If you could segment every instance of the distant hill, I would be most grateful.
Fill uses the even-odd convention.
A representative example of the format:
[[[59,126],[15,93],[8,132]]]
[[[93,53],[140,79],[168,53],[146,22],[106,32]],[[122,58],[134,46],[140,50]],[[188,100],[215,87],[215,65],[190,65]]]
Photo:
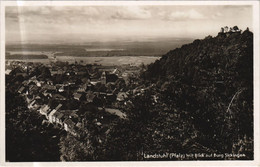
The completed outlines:
[[[46,55],[40,54],[42,55],[37,55],[29,54],[31,55],[23,54],[12,54],[14,55],[7,54],[6,57],[6,59],[20,59],[18,60],[27,59],[48,59],[48,56]]]
[[[16,51],[14,52],[29,51],[51,52],[55,53],[55,56],[62,56],[85,57],[98,57],[103,56],[107,57],[116,56],[160,56],[168,52],[170,49],[179,47],[184,44],[192,41],[194,39],[184,38],[171,38],[167,39],[160,39],[148,41],[126,41],[104,42],[95,42],[83,44],[6,44],[6,51],[9,52]]]

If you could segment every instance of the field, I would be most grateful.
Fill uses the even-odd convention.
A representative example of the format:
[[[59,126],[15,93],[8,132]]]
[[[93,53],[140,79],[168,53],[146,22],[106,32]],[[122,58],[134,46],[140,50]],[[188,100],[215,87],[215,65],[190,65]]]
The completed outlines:
[[[182,39],[158,39],[158,41],[148,41],[142,42],[138,41],[132,42],[113,42],[103,43],[101,42],[85,44],[52,44],[54,45],[46,44],[6,44],[6,58],[11,57],[15,54],[19,54],[26,55],[28,58],[21,58],[11,59],[13,60],[29,62],[36,62],[49,63],[56,60],[66,62],[73,63],[77,62],[87,64],[95,64],[107,66],[115,66],[126,65],[137,66],[141,64],[148,64],[152,63],[168,52],[173,49],[181,46],[182,44],[191,42],[193,39]],[[48,56],[48,59],[40,60],[34,59],[32,55],[38,55],[36,54]]]
[[[193,41],[193,39],[185,38],[178,39],[180,38],[173,39],[169,38],[170,39],[160,39],[149,41],[127,41],[105,42],[96,42],[81,44],[25,44],[21,43],[13,44],[6,44],[6,52],[12,52],[13,54],[23,52],[23,53],[27,52],[34,52],[32,53],[41,52],[48,52],[53,54],[58,57],[59,56],[87,57],[100,57],[123,56],[160,56],[175,48],[182,46],[184,44],[189,43]]]
[[[160,58],[161,57],[139,56],[127,56],[109,57],[76,57],[64,56],[60,56],[56,58],[58,59],[56,60],[72,63],[76,61],[79,63],[90,64],[98,64],[106,66],[111,66],[109,65],[117,66],[129,64],[135,66],[137,66],[143,63],[144,65],[152,63],[156,60]]]

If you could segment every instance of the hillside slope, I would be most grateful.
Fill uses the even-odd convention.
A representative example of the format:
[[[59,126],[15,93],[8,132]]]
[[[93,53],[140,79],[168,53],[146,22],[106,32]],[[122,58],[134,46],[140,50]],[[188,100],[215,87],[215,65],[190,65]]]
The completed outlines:
[[[238,33],[234,33],[228,36],[223,35],[219,34],[219,35],[213,38],[209,36],[202,40],[195,40],[193,43],[184,45],[180,48],[170,51],[159,60],[149,66],[147,73],[148,77],[168,77],[168,78],[172,76],[176,78],[184,74],[190,83],[197,83],[206,80],[208,82],[210,78],[205,78],[203,74],[207,72],[211,72],[210,76],[214,75],[216,78],[211,80],[224,80],[223,76],[225,72],[237,72],[236,79],[252,82],[253,72],[252,74],[253,66],[253,36],[252,32],[248,31],[244,31],[242,34]]]
[[[154,83],[160,88],[162,99],[161,103],[166,104],[177,110],[177,113],[182,113],[184,118],[199,132],[196,136],[196,141],[205,146],[221,152],[234,153],[239,153],[244,152],[249,159],[253,157],[253,59],[253,33],[247,30],[242,33],[238,32],[232,33],[220,33],[215,37],[209,36],[202,40],[196,40],[190,44],[184,45],[180,48],[170,51],[159,60],[149,66],[142,76],[146,82]]]

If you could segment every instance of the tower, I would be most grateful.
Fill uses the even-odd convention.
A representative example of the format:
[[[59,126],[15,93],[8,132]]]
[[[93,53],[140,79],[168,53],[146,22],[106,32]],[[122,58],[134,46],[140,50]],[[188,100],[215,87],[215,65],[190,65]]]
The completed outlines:
[[[102,72],[101,78],[101,82],[102,84],[106,84],[106,72],[104,72],[106,71]]]

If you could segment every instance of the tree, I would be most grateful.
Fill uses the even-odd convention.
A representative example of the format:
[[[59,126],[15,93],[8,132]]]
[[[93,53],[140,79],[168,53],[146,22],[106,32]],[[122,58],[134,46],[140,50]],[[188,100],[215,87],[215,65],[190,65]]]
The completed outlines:
[[[235,31],[239,31],[239,30],[238,26],[234,26],[233,29]]]
[[[35,112],[30,112],[27,108],[24,99],[18,95],[7,92],[7,97],[13,97],[11,98],[6,98],[6,103],[8,106],[6,109],[6,161],[17,162],[40,161],[59,161],[59,150],[58,145],[59,141],[59,137],[58,137],[61,133],[61,131],[57,129],[54,129],[46,125],[42,125],[42,118]],[[52,138],[55,134],[56,138]]]

